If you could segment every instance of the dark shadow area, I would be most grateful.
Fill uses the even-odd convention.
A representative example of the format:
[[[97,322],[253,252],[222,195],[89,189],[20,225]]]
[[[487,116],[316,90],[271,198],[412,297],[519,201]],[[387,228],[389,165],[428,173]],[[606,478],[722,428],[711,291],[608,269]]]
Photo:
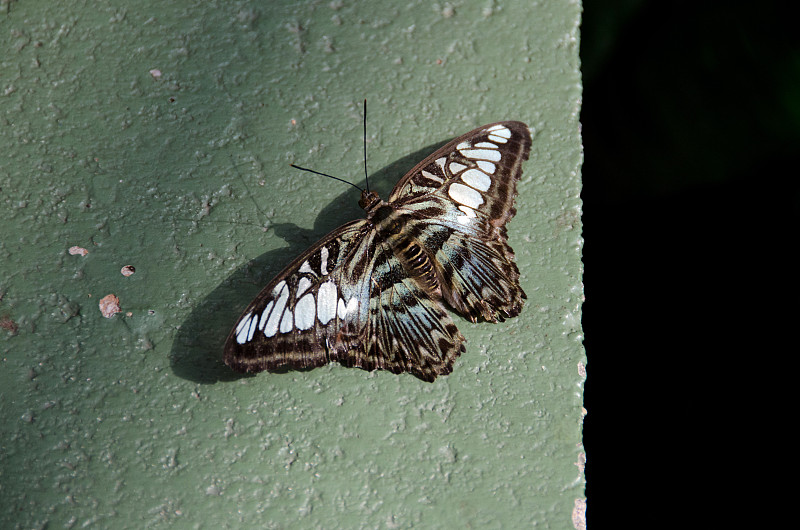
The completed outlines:
[[[311,245],[328,233],[349,221],[364,217],[364,212],[358,205],[358,191],[343,185],[344,191],[319,213],[312,230],[303,229],[291,223],[276,224],[269,227],[289,246],[264,253],[243,265],[202,300],[182,324],[175,337],[170,355],[172,370],[180,377],[201,384],[210,384],[255,376],[236,373],[222,362],[223,347],[228,334],[246,306],[274,276]],[[396,182],[425,157],[446,143],[449,139],[424,148],[400,159],[370,176],[370,185],[385,200]],[[331,181],[331,186],[340,186],[337,182]]]
[[[585,3],[581,50],[584,78],[582,120],[585,157],[583,170],[585,295],[583,326],[588,359],[585,398],[584,444],[587,454],[588,529],[651,525],[654,515],[660,527],[684,526],[696,503],[701,518],[692,517],[692,527],[716,520],[708,509],[706,489],[725,475],[729,460],[714,453],[715,441],[729,439],[735,420],[729,414],[748,409],[738,370],[753,363],[755,321],[774,308],[764,302],[762,274],[781,277],[800,203],[797,181],[800,138],[800,50],[794,21],[774,2],[760,3],[757,9],[738,3],[602,1]]]

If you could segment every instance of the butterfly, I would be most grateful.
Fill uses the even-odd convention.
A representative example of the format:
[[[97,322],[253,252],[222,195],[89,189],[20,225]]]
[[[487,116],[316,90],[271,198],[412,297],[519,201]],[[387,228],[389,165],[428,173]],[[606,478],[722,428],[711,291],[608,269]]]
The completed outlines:
[[[238,372],[257,372],[265,370],[309,369],[333,362],[370,371],[408,372],[428,383],[451,372],[455,360],[465,349],[463,336],[445,309],[445,304],[468,320],[495,322],[519,315],[525,300],[513,251],[507,242],[506,222],[515,215],[514,201],[523,161],[528,160],[532,138],[528,126],[518,121],[504,121],[482,126],[449,142],[424,159],[398,181],[386,202],[373,191],[363,190],[358,204],[366,211],[366,218],[346,223],[314,244],[277,275],[246,308],[227,338],[223,362]]]

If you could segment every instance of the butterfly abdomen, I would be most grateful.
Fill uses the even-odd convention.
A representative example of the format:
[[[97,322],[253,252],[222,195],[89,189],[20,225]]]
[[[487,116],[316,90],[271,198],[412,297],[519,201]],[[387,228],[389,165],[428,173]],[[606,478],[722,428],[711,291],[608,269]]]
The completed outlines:
[[[409,276],[417,280],[425,291],[434,298],[440,298],[441,294],[440,285],[432,261],[425,251],[413,240],[402,241],[402,246],[395,247],[395,254],[403,265]]]

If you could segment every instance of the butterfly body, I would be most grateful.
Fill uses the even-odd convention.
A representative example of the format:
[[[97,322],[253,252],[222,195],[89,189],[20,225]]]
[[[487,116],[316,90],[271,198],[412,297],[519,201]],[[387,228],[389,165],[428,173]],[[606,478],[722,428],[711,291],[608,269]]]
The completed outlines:
[[[528,127],[519,122],[501,122],[485,126],[459,137],[427,157],[401,179],[385,202],[374,192],[364,191],[358,204],[367,211],[364,219],[345,224],[320,240],[283,270],[249,305],[226,340],[224,360],[233,369],[243,372],[284,369],[307,369],[333,362],[368,370],[383,369],[396,373],[409,372],[427,382],[452,371],[453,362],[465,350],[464,339],[445,309],[445,303],[468,320],[497,322],[520,313],[526,296],[519,284],[519,274],[506,234],[505,224],[515,213],[513,205],[522,162],[528,158],[531,140]]]

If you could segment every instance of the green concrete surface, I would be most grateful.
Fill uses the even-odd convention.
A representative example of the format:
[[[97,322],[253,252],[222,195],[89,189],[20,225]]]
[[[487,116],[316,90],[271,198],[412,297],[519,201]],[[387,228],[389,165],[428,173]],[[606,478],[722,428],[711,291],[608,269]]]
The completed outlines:
[[[448,3],[315,1],[90,2],[0,1],[0,495],[0,528],[480,528],[579,528],[584,489],[581,436],[584,355],[581,328],[582,282],[579,2],[469,1]],[[353,188],[288,168],[292,162],[362,182],[361,100],[369,100],[369,163],[374,186],[385,198],[395,181],[436,145],[484,123],[505,119],[525,120],[535,132],[509,233],[529,299],[520,317],[499,324],[456,322],[469,341],[452,374],[429,385],[411,376],[329,366],[310,371],[240,377],[221,363],[223,341],[243,307],[292,258],[334,227],[361,215]],[[110,293],[119,297],[122,312],[109,319],[99,312],[99,300]],[[88,249],[86,256],[69,254],[72,245]],[[119,273],[125,264],[136,267],[132,277]]]

